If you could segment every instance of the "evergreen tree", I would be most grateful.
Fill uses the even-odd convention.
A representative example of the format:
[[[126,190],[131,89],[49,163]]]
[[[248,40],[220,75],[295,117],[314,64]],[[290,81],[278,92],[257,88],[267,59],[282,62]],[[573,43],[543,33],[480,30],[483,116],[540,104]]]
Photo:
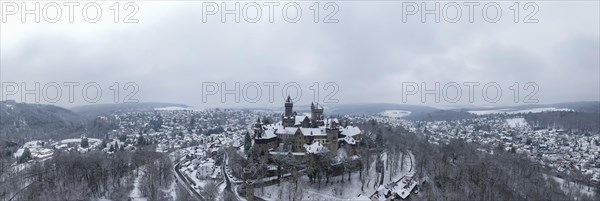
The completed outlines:
[[[145,144],[145,140],[143,136],[144,135],[139,135],[137,142],[137,145],[140,146],[144,145]]]
[[[162,116],[158,115],[160,116],[157,116],[156,120],[151,120],[149,124],[151,125],[153,130],[156,131],[157,131],[162,127],[163,121]],[[172,120],[175,121],[175,119]]]
[[[121,142],[125,142],[127,138],[127,136],[122,134],[121,135],[120,134],[118,138]]]
[[[196,120],[194,116],[193,115],[190,119],[190,121],[188,127],[188,132],[191,133],[192,133],[193,130],[195,126],[196,122]]]
[[[262,123],[265,125],[272,124],[273,122],[273,120],[269,117],[263,117]]]
[[[28,148],[24,148],[24,150],[20,157],[18,159],[18,163],[21,163],[29,161],[31,158],[31,153],[29,149]]]
[[[245,132],[244,143],[244,151],[249,151],[251,147],[252,144],[252,140],[250,136],[249,132]]]
[[[102,140],[100,149],[103,149],[107,146],[108,142],[108,136],[107,136]]]
[[[89,143],[87,138],[85,137],[84,136],[81,140],[81,144],[79,145],[83,148],[85,148],[89,147]]]

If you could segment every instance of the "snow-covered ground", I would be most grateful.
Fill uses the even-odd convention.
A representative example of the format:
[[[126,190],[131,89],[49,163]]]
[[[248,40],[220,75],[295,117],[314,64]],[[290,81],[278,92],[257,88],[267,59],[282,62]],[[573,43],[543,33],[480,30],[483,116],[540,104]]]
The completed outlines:
[[[191,180],[195,182],[196,186],[200,188],[204,188],[205,184],[206,186],[206,182],[207,181],[203,180],[198,179],[197,174],[198,176],[198,172],[197,170],[193,170],[192,172],[187,175]]]
[[[571,109],[561,108],[549,107],[545,107],[543,108],[536,108],[521,110],[505,109],[485,110],[476,110],[468,111],[469,113],[477,115],[498,114],[504,113],[509,114],[529,113],[529,112],[533,113],[537,113],[549,111],[572,111]]]
[[[506,121],[509,126],[513,128],[518,127],[523,127],[527,126],[527,123],[525,119],[523,118],[509,118],[511,119],[506,119]]]
[[[30,151],[31,155],[32,158],[41,159],[47,158],[53,155],[54,151],[51,149],[39,147],[32,147],[27,149],[31,150]],[[25,149],[24,148],[20,148],[12,155],[15,157],[21,157]]]
[[[381,112],[381,115],[388,117],[396,118],[400,118],[405,117],[411,114],[411,112],[410,111],[398,110],[387,110],[383,112]]]
[[[369,171],[363,173],[364,182],[361,182],[359,171],[352,172],[350,181],[348,181],[348,173],[344,174],[344,180],[342,184],[342,175],[330,178],[330,184],[325,184],[324,178],[320,186],[316,183],[310,184],[308,176],[302,176],[299,180],[298,191],[302,191],[302,200],[368,200],[370,196],[376,192],[380,185],[377,181],[380,177],[375,169],[375,162],[371,163]],[[289,200],[289,193],[295,189],[295,184],[289,181],[285,181],[278,184],[255,189],[255,195],[267,200]],[[404,158],[404,168],[398,171],[390,176],[390,169],[386,169],[384,175],[384,182],[385,184],[400,180],[403,176],[407,175],[414,174],[414,169],[412,169],[412,154],[407,154]],[[387,154],[383,154],[381,158],[387,161]],[[398,160],[397,168],[400,168],[400,160]]]
[[[596,194],[595,193],[594,188],[589,186],[580,184],[578,183],[567,181],[561,178],[554,176],[550,176],[546,174],[543,174],[545,179],[549,179],[549,177],[551,177],[559,184],[561,188],[566,194],[577,193],[578,193],[592,197]]]
[[[177,182],[175,181],[173,181],[169,188],[169,189],[164,190],[162,191],[166,193],[170,196],[170,200],[177,200],[177,192],[176,194]]]
[[[135,178],[134,183],[134,188],[131,192],[129,196],[131,200],[136,201],[145,201],[148,199],[143,197],[141,192],[140,189],[140,180],[143,175],[143,172],[145,171],[139,170],[140,174]]]
[[[73,143],[81,143],[82,138],[74,138],[70,139],[65,139],[60,141],[60,143],[64,144]],[[96,143],[100,143],[101,141],[100,139],[92,138],[87,138],[89,143],[91,144]]]
[[[44,148],[44,145],[48,142],[43,141],[35,140],[27,142],[20,148],[14,154],[15,157],[19,157],[22,155],[25,148],[29,149],[32,157],[37,158],[42,158],[49,155],[52,155],[53,151],[50,149]]]

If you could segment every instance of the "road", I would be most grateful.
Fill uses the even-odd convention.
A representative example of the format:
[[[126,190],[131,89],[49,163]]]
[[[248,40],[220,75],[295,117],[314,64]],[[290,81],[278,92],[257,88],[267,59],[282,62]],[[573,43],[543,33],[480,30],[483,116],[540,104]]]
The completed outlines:
[[[177,178],[178,184],[184,187],[190,194],[191,195],[193,195],[196,200],[207,200],[190,185],[191,182],[187,178],[184,174],[179,171],[180,165],[180,164],[183,160],[184,157],[180,158],[174,166],[174,168],[175,174]],[[225,154],[221,168],[222,168],[222,172],[225,179],[225,185],[226,183],[225,191],[231,192],[232,193],[238,197],[243,199],[245,195],[242,195],[238,194],[236,188],[237,186],[233,184],[229,178],[229,176],[226,170],[227,164],[227,154]],[[262,201],[265,200],[255,196],[254,199],[258,201]]]
[[[178,182],[177,183],[185,188],[189,193],[191,195],[195,198],[197,198],[194,200],[207,200],[193,188],[190,184],[190,182],[186,182],[189,180],[179,171],[180,163],[181,163],[183,158],[181,158],[173,167]]]
[[[408,152],[410,153],[408,154],[411,164],[410,162],[411,166],[409,172],[412,172],[413,167],[413,163],[412,156],[411,157],[412,153]]]
[[[229,165],[226,162],[227,158],[227,154],[225,154],[225,155],[222,168],[224,177],[225,178],[226,186],[225,190],[230,192],[232,193],[241,200],[245,200],[245,194],[238,194],[237,189],[235,189],[239,186],[233,184],[230,180],[227,172],[225,168],[226,167]],[[254,199],[256,201],[264,201],[264,199],[255,196]]]
[[[225,153],[225,156],[223,160],[222,171],[225,179],[226,185],[225,190],[230,191],[228,192],[237,193],[232,190],[231,180],[230,182],[229,177],[227,174],[226,167],[227,165],[228,167],[227,162],[227,153]]]
[[[415,173],[411,173],[413,169],[413,163],[412,152],[411,154],[409,151],[408,156],[410,160],[410,168],[408,172],[408,174],[403,175],[401,178],[393,182],[386,184],[386,186],[393,183],[400,183],[407,175],[411,175]],[[377,193],[377,191],[373,193],[370,197],[371,197]],[[410,192],[409,193],[410,195]]]

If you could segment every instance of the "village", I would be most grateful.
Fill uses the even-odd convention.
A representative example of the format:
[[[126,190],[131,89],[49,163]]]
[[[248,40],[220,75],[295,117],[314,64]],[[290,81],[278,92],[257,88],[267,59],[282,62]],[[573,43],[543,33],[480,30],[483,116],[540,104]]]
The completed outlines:
[[[538,163],[556,170],[557,175],[548,175],[561,183],[560,174],[582,173],[589,181],[597,183],[600,178],[600,137],[580,135],[559,129],[536,129],[517,114],[507,115],[484,115],[474,119],[447,121],[414,121],[403,119],[410,111],[388,111],[373,115],[346,115],[335,118],[327,118],[323,107],[314,103],[308,113],[293,112],[292,104],[288,103],[282,112],[258,110],[236,110],[218,109],[198,110],[186,108],[157,108],[152,111],[126,112],[100,117],[101,121],[117,123],[118,127],[110,131],[102,138],[89,138],[83,135],[79,138],[59,140],[38,140],[27,142],[14,155],[19,158],[25,155],[34,160],[45,160],[62,151],[84,153],[97,150],[110,154],[120,151],[134,151],[143,146],[151,146],[157,152],[169,153],[175,163],[174,168],[178,182],[188,187],[190,193],[204,199],[224,199],[223,193],[228,192],[240,200],[278,200],[290,198],[313,199],[343,199],[366,200],[405,199],[418,192],[419,184],[424,178],[417,178],[413,164],[416,158],[409,152],[399,156],[384,152],[375,156],[368,164],[362,164],[365,151],[361,140],[369,135],[352,123],[373,120],[390,126],[401,127],[418,134],[428,136],[429,141],[434,144],[446,143],[453,138],[489,148],[480,150],[492,154],[499,151],[525,155]],[[328,162],[324,166],[319,164],[327,158]],[[577,184],[578,189],[584,189],[585,185]],[[593,191],[580,190],[584,193],[593,194]],[[387,166],[399,169],[382,168]]]

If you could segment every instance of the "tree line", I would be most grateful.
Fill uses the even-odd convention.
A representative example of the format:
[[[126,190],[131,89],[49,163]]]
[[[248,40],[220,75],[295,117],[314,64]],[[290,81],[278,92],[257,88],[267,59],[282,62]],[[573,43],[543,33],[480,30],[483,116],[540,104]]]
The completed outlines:
[[[420,181],[417,195],[419,199],[436,200],[578,200],[599,200],[599,186],[595,190],[595,197],[591,197],[581,194],[565,194],[558,183],[546,176],[554,175],[552,171],[519,154],[494,150],[492,155],[489,151],[481,151],[494,149],[490,147],[484,147],[457,139],[451,140],[447,143],[440,142],[439,144],[430,142],[426,134],[409,132],[404,128],[391,126],[373,121],[361,122],[361,128],[372,134],[373,143],[380,145],[377,149],[383,149],[393,153],[395,149],[399,151],[410,150],[415,156],[416,177]]]
[[[97,151],[85,153],[71,152],[56,152],[54,156],[48,160],[32,162],[22,165],[22,169],[12,172],[7,170],[0,181],[0,199],[7,200],[89,200],[101,198],[106,198],[114,200],[127,200],[130,192],[133,188],[133,182],[137,176],[141,176],[139,186],[141,193],[150,200],[165,200],[166,194],[163,190],[168,189],[174,180],[171,161],[166,154],[149,151],[140,150],[132,152],[116,152],[110,155]]]

